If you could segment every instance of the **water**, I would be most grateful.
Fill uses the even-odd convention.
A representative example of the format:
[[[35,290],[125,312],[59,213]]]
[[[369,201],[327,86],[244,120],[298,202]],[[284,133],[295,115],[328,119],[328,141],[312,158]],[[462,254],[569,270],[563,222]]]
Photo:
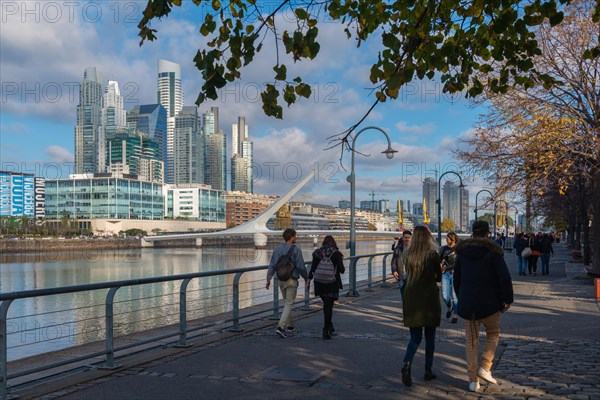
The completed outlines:
[[[44,254],[44,259],[35,254],[4,257],[5,263],[0,264],[0,292],[9,292],[162,276],[229,269],[268,264],[273,250],[263,250],[231,248],[210,248],[196,249],[182,248],[178,249],[149,249],[48,253]],[[9,361],[104,339],[104,303],[108,289],[78,293],[14,300],[9,309],[7,324]],[[115,336],[123,335],[179,322],[179,295],[180,281],[120,288],[115,297]],[[187,290],[188,320],[231,311],[233,274],[192,280]],[[243,274],[240,284],[240,309],[272,301],[272,292],[265,289],[265,270]],[[357,255],[390,251],[390,242],[357,242]],[[312,246],[302,246],[305,260],[310,262]],[[374,265],[374,276],[381,276],[381,262]],[[366,269],[359,269],[358,280],[366,278]],[[341,252],[348,256],[348,249]]]

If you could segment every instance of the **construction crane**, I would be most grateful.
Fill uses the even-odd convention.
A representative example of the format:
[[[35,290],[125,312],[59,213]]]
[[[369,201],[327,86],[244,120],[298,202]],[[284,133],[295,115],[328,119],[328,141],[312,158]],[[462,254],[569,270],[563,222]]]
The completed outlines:
[[[387,194],[383,193],[376,193],[372,190],[369,194],[370,197],[371,195],[371,210],[375,210],[376,209],[375,204],[375,196],[383,196]],[[383,209],[382,211],[384,211]]]

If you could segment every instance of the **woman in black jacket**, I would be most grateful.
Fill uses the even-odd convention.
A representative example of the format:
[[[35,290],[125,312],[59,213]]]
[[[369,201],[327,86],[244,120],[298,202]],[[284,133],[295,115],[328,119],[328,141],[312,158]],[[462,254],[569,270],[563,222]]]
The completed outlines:
[[[316,296],[320,296],[323,302],[324,322],[323,335],[323,339],[330,339],[335,330],[332,323],[332,315],[334,303],[339,297],[339,290],[342,289],[341,275],[346,271],[343,262],[343,256],[338,248],[335,239],[329,235],[324,238],[322,246],[313,252],[312,264],[307,281],[307,289],[310,290],[310,284],[321,261],[325,258],[330,259],[335,269],[335,276],[333,282],[329,283],[323,283],[315,280],[314,291]]]

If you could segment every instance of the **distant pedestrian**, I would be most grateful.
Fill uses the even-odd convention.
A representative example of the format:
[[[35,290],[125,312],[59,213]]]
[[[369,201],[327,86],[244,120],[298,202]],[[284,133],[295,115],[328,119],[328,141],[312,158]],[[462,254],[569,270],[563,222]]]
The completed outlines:
[[[290,255],[294,268],[290,278],[285,281],[279,281],[278,285],[284,300],[284,306],[282,312],[276,331],[277,334],[284,338],[291,332],[295,331],[295,328],[292,317],[292,307],[297,294],[298,282],[300,276],[307,281],[307,273],[301,249],[295,245],[297,237],[295,229],[288,228],[283,232],[283,236],[285,243],[278,246],[273,252],[267,274],[266,290],[269,289],[272,277],[276,273],[275,266],[282,255]]]
[[[527,263],[527,258],[522,256],[523,250],[528,246],[528,242],[524,237],[524,233],[522,232],[517,234],[513,244],[513,248],[515,249],[515,253],[517,257],[518,265],[518,275],[526,275]]]
[[[549,264],[550,258],[553,253],[553,246],[552,244],[554,240],[550,235],[544,234],[542,239],[541,248],[541,254],[540,259],[541,257],[542,273],[544,275],[549,275]]]
[[[391,266],[391,270],[392,274],[398,283],[400,289],[402,299],[406,282],[406,273],[404,267],[402,263],[402,255],[409,247],[411,242],[412,236],[412,232],[409,230],[404,230],[400,241],[394,249],[392,257]]]
[[[425,335],[425,371],[424,380],[430,380],[436,378],[432,368],[435,346],[435,337],[436,327],[440,326],[441,314],[441,307],[438,287],[436,283],[441,280],[441,260],[436,250],[437,246],[428,229],[424,226],[416,226],[414,232],[410,246],[404,253],[402,257],[406,272],[406,284],[404,292],[403,311],[404,325],[410,329],[410,337],[404,357],[404,364],[401,371],[403,385],[412,386],[411,366],[416,352],[421,342],[424,329]]]
[[[513,302],[513,294],[512,281],[503,254],[503,250],[489,238],[489,223],[480,220],[473,223],[472,238],[460,242],[456,249],[457,257],[454,276],[454,287],[459,298],[458,314],[464,321],[465,327],[467,372],[470,383],[469,390],[476,393],[480,388],[479,377],[492,384],[497,384],[491,373],[491,369],[500,334],[500,313],[507,311]],[[480,367],[478,361],[479,330],[481,325],[485,326],[486,336]]]
[[[454,232],[448,232],[446,239],[447,245],[443,246],[440,250],[442,277],[442,297],[447,308],[446,315],[446,320],[452,316],[451,323],[457,323],[457,308],[458,300],[453,287],[453,277],[456,258],[455,248],[459,241],[458,235]]]
[[[323,302],[324,323],[323,332],[323,339],[330,339],[335,330],[332,321],[332,316],[334,304],[339,297],[339,290],[343,288],[340,275],[345,273],[345,268],[343,262],[343,255],[339,250],[336,242],[333,237],[328,235],[324,239],[321,247],[315,250],[312,255],[312,264],[306,284],[308,290],[310,291],[310,283],[313,278],[323,259],[329,259],[335,268],[334,281],[330,283],[325,283],[314,280],[314,291],[315,295],[320,297]]]
[[[529,246],[531,249],[531,254],[528,258],[528,265],[529,275],[536,276],[537,268],[537,261],[541,253],[542,246],[541,241],[541,235],[536,235],[531,232],[529,239]]]
[[[504,241],[501,234],[499,233],[497,233],[496,236],[495,243],[499,245],[502,249],[504,245]]]

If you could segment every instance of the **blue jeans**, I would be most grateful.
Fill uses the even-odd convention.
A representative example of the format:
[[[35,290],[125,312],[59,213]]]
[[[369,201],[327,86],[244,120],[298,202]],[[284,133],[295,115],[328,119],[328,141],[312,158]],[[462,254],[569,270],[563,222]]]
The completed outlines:
[[[549,274],[549,267],[550,253],[542,253],[540,257],[541,259],[542,273],[545,274]]]
[[[410,328],[410,340],[409,340],[404,358],[404,362],[412,362],[422,339],[422,331],[425,330],[425,369],[431,369],[432,367],[435,348],[435,335],[436,327]]]
[[[457,305],[458,301],[457,296],[453,288],[453,273],[449,272],[444,272],[442,275],[442,295],[444,302],[448,309],[452,307],[455,315],[457,312]]]
[[[527,268],[527,259],[521,256],[517,256],[518,264],[518,273],[521,274],[525,275]]]

